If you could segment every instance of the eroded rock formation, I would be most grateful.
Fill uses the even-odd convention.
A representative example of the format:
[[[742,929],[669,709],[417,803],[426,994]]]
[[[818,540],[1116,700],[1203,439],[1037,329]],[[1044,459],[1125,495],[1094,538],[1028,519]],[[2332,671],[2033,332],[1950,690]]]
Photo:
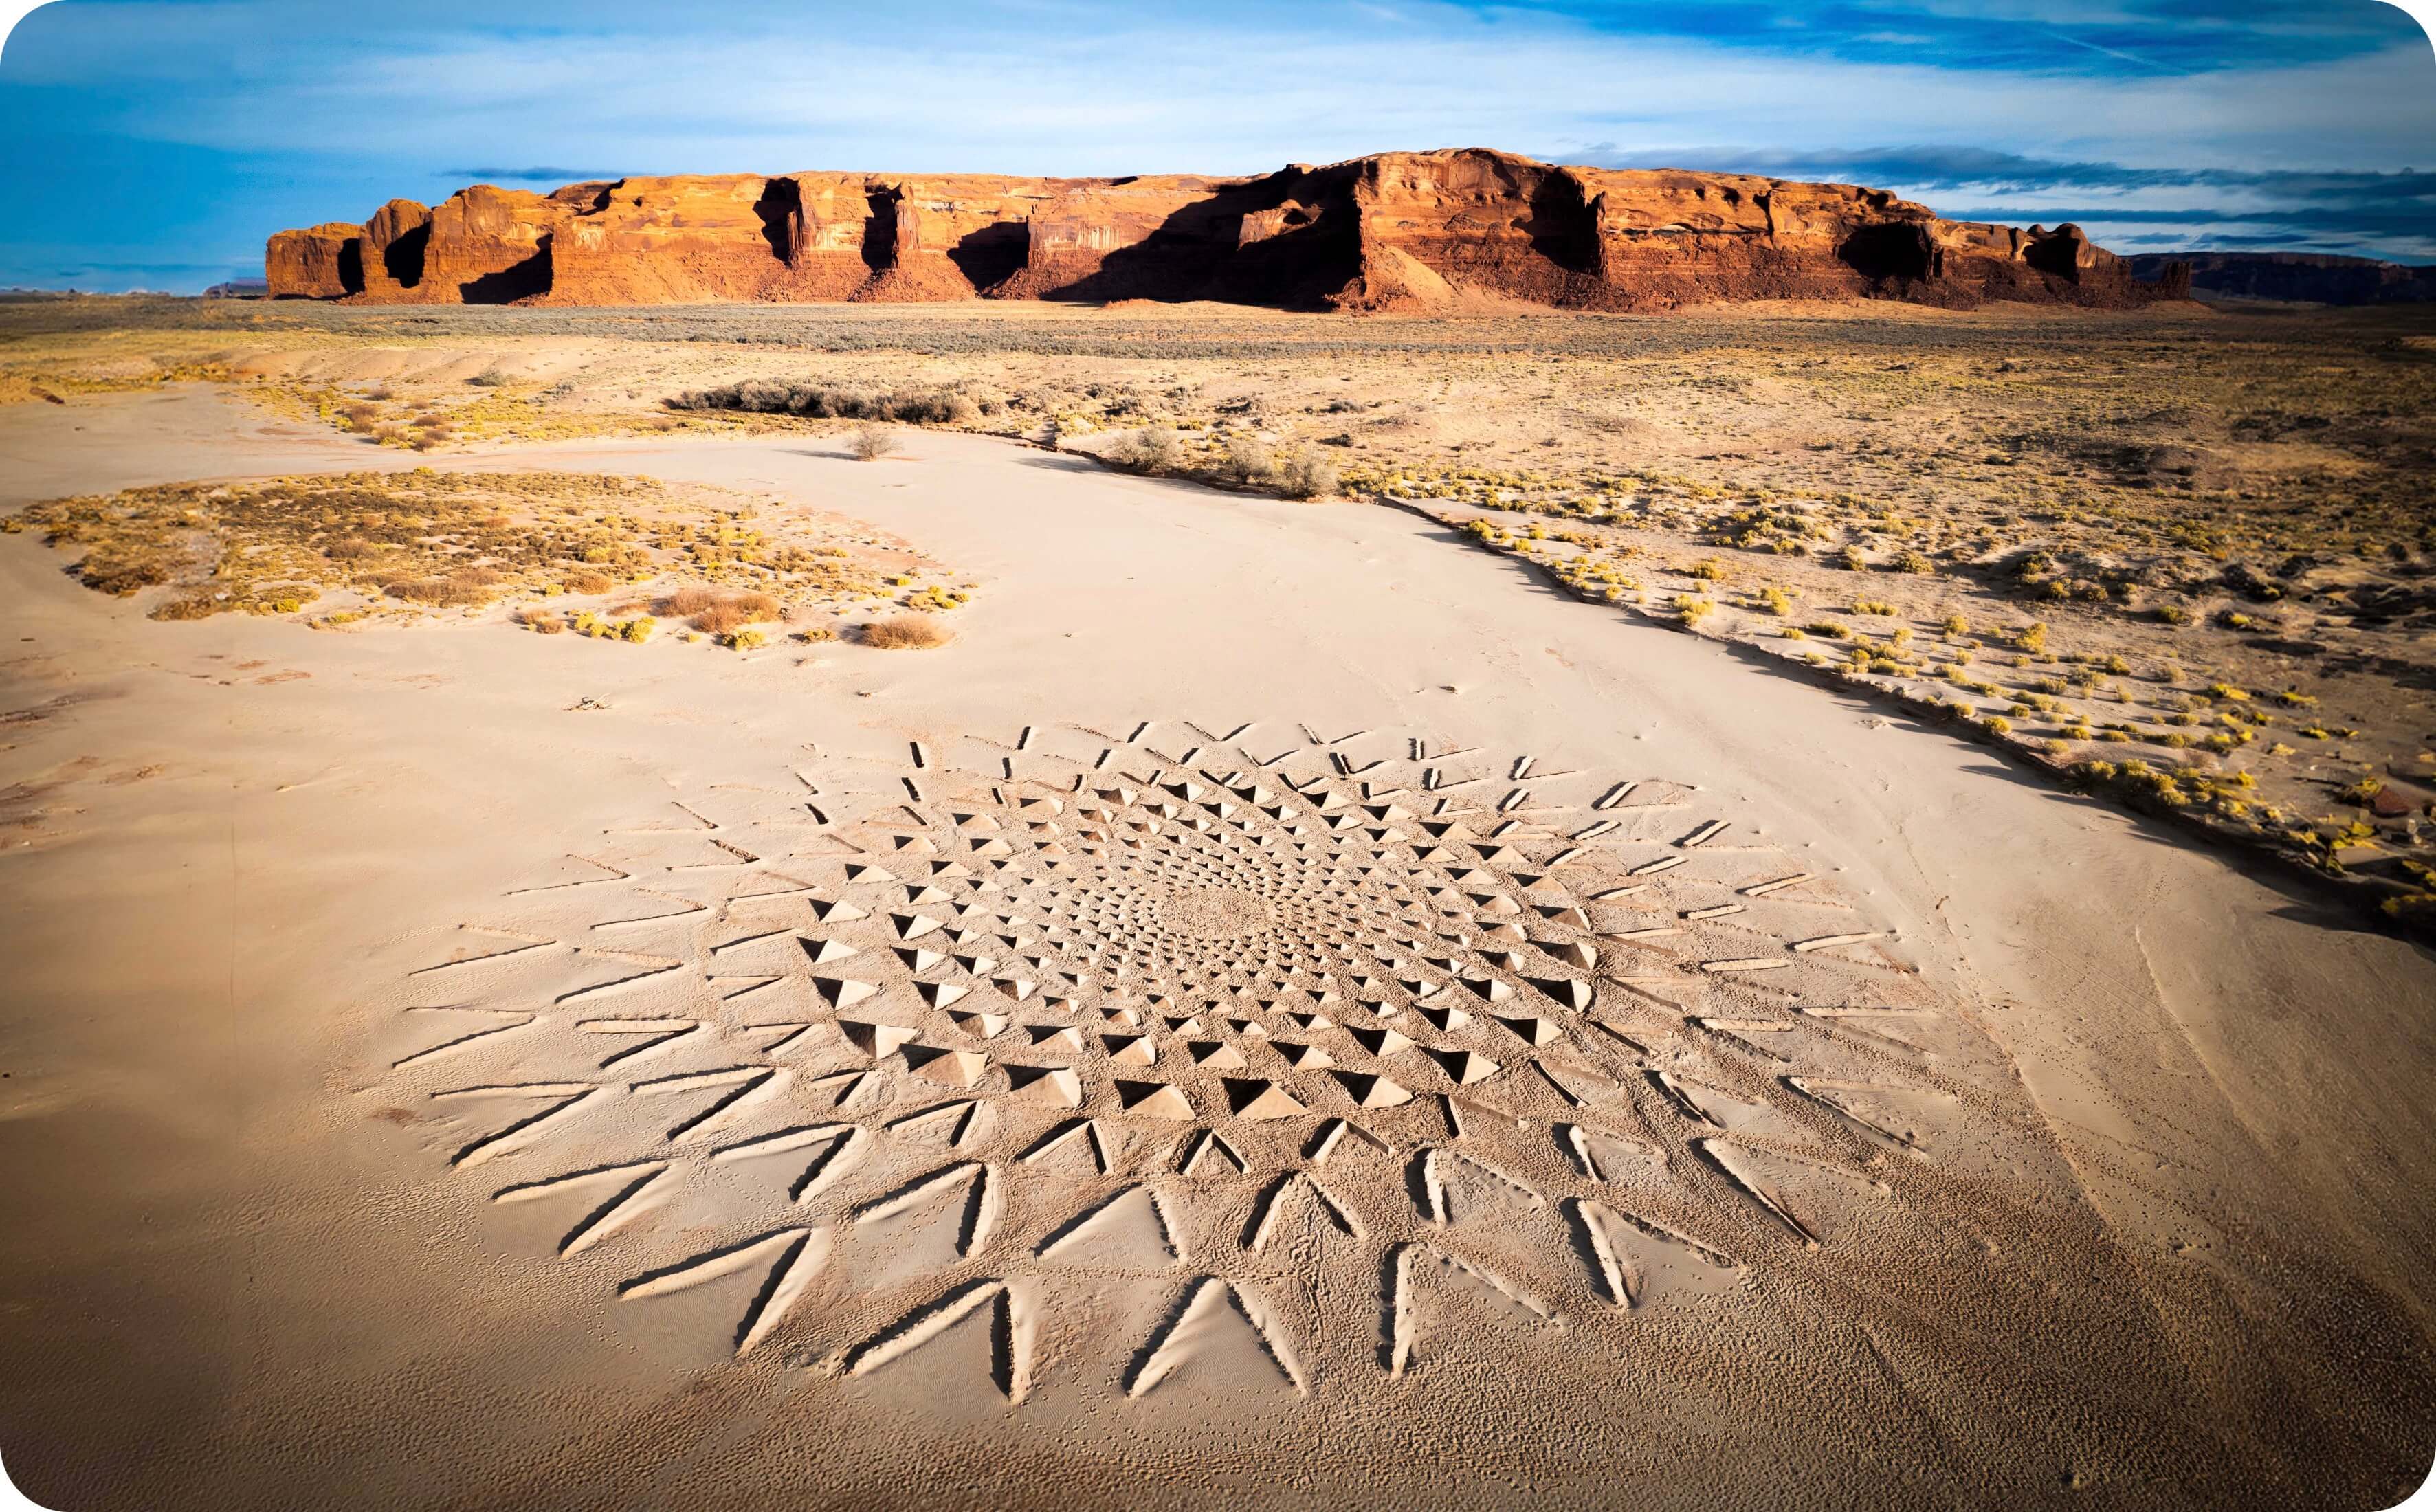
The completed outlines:
[[[2343,255],[2285,252],[2197,252],[2168,254],[2141,254],[2126,259],[2138,278],[2166,285],[2179,268],[2190,287],[2218,295],[2343,305],[2436,302],[2436,266],[2414,266]]]
[[[272,295],[388,303],[630,304],[726,301],[939,301],[975,298],[1214,300],[1352,311],[1426,311],[1514,304],[1638,311],[1731,300],[1889,298],[1957,306],[1996,298],[2118,306],[2163,296],[2069,224],[2051,231],[1950,221],[1881,190],[1731,175],[1560,166],[1483,148],[1384,154],[1239,180],[1184,176],[1079,179],[822,173],[656,177],[572,184],[545,195],[476,184],[434,208],[393,199],[361,226],[334,223],[271,236],[265,266]]]

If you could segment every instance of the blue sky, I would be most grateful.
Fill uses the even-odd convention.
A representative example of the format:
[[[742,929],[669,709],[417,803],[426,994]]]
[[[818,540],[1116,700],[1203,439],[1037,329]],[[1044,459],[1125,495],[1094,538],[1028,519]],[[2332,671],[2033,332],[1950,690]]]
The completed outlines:
[[[2436,55],[2403,11],[2366,0],[1849,0],[1816,6],[1569,0],[1488,5],[1366,0],[1126,5],[1099,0],[896,0],[889,5],[427,0],[408,8],[298,0],[54,0],[22,21],[0,53],[0,286],[191,289],[259,271],[262,238],[280,227],[362,218],[392,194],[434,201],[475,179],[541,188],[580,177],[700,171],[1252,172],[1393,148],[1489,145],[1565,162],[1734,169],[1870,182],[1968,218],[2081,222],[2116,251],[2285,246],[2436,262]]]

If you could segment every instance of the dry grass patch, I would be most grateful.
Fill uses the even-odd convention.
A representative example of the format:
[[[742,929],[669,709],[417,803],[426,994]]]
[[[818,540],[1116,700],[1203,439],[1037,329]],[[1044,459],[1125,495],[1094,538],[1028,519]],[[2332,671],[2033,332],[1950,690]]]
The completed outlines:
[[[778,600],[765,593],[730,593],[705,596],[683,594],[676,597],[704,599],[690,610],[690,622],[694,630],[716,636],[726,636],[749,625],[775,620],[783,614]],[[681,615],[688,612],[676,607],[674,598],[665,612]]]
[[[499,573],[478,566],[444,576],[392,582],[385,585],[387,596],[409,602],[435,607],[474,607],[488,603],[502,592]]]
[[[920,614],[902,614],[863,625],[859,632],[860,643],[877,649],[934,649],[946,645],[953,636],[930,617]]]
[[[409,472],[324,475],[225,484],[174,484],[42,502],[0,521],[0,532],[38,531],[47,544],[78,556],[72,571],[91,588],[121,597],[165,589],[155,616],[188,619],[223,612],[287,613],[326,593],[352,593],[367,603],[448,610],[477,608],[514,597],[646,595],[654,580],[691,580],[693,597],[667,615],[714,615],[713,634],[775,617],[784,600],[841,609],[878,597],[919,561],[901,547],[838,525],[761,521],[756,500],[722,490],[614,476],[545,472],[463,474],[417,469]]]

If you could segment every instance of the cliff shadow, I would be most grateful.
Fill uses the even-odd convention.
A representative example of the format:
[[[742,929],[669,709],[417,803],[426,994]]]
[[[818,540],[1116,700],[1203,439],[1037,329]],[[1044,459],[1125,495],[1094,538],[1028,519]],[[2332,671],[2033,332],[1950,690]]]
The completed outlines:
[[[1877,283],[1925,280],[1936,271],[1936,252],[1924,227],[1902,222],[1889,222],[1860,226],[1836,246],[1836,257],[1865,278]]]
[[[382,249],[380,253],[384,270],[389,278],[400,287],[412,288],[420,285],[424,277],[430,229],[427,221],[409,228]],[[359,284],[362,276],[359,253],[357,276]]]
[[[1596,275],[1601,262],[1597,216],[1584,196],[1582,183],[1570,173],[1561,171],[1546,174],[1530,199],[1530,216],[1523,228],[1534,252],[1568,274]]]
[[[774,258],[783,263],[792,266],[801,225],[802,206],[801,187],[797,180],[774,177],[766,182],[762,193],[755,203],[754,211],[760,223],[763,237]]]
[[[864,223],[861,254],[863,262],[875,275],[885,270],[896,262],[900,193],[895,189],[875,190],[868,194],[869,213]]]
[[[465,304],[504,304],[549,293],[553,282],[552,239],[545,235],[532,254],[508,268],[489,272],[459,284],[460,296]]]
[[[1328,298],[1352,281],[1360,269],[1360,246],[1348,188],[1314,182],[1306,174],[1288,172],[1228,187],[1178,207],[1140,241],[1109,252],[1089,274],[1040,289],[1041,298],[1100,302],[1135,298],[1173,302],[1205,299],[1292,309],[1325,309]],[[1246,241],[1246,222],[1274,218],[1278,229]]]
[[[1017,275],[1027,266],[1029,251],[1029,226],[1022,220],[1007,220],[985,225],[966,235],[946,252],[948,259],[976,289],[986,290]]]

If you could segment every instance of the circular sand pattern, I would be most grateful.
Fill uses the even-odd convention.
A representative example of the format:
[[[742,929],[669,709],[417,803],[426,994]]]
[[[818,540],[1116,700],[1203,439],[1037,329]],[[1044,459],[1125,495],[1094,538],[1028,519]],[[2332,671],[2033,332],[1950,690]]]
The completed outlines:
[[[906,750],[901,761],[817,755],[768,787],[710,789],[541,869],[421,972],[398,1031],[394,1090],[435,1116],[435,1147],[595,1296],[631,1302],[731,1287],[735,1349],[862,1376],[912,1355],[973,1349],[1010,1400],[1034,1390],[1043,1322],[1076,1308],[1101,1320],[1056,1360],[1134,1398],[1214,1350],[1294,1393],[1425,1364],[1441,1338],[1477,1326],[1450,1296],[1468,1295],[1527,1331],[1736,1289],[1753,1263],[1795,1264],[1898,1211],[1887,1175],[1927,1166],[1975,1105],[1983,1045],[1938,1008],[1832,889],[1680,783],[1564,770],[1378,733],[1146,724],[1123,736],[1064,728]]]
[[[1230,886],[1171,887],[1157,907],[1161,928],[1181,938],[1194,940],[1228,940],[1274,934],[1275,923],[1262,893]]]

